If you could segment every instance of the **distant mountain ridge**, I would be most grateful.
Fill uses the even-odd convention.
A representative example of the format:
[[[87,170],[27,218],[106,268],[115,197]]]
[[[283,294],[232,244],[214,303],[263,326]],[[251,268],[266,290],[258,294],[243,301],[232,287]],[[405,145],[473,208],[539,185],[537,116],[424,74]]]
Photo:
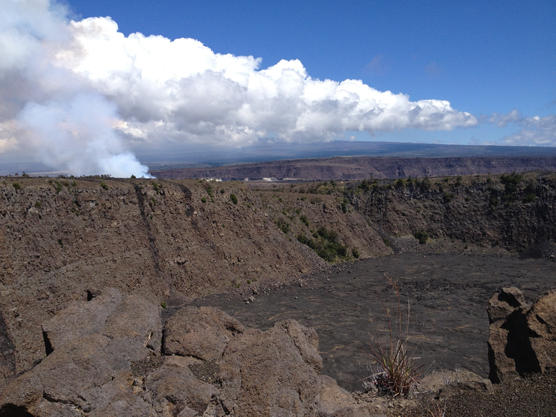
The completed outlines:
[[[151,170],[151,174],[158,178],[169,179],[196,178],[219,178],[225,180],[251,180],[267,178],[305,180],[358,180],[370,178],[389,178],[426,177],[483,174],[494,174],[533,171],[539,170],[544,171],[556,170],[556,155],[547,157],[469,157],[423,158],[374,157],[345,157],[287,160],[245,164],[230,166],[188,168],[160,170]]]
[[[293,159],[303,159],[364,156],[369,157],[400,157],[415,158],[468,157],[556,157],[556,147],[506,146],[426,144],[428,143],[405,143],[370,141],[338,141],[311,143],[291,143],[267,141],[240,148],[220,145],[216,146],[206,145],[184,145],[180,147],[175,147],[170,151],[166,152],[155,149],[146,149],[137,155],[141,162],[155,170],[162,169],[186,168],[202,166],[216,166],[266,162]]]

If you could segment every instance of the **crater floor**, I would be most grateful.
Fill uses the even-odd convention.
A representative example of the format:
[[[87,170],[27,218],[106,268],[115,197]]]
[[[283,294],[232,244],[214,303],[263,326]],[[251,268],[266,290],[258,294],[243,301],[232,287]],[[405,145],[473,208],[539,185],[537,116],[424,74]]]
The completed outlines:
[[[426,372],[441,368],[450,369],[465,368],[487,378],[489,369],[487,356],[488,322],[486,303],[502,287],[516,286],[522,290],[527,300],[531,302],[546,291],[556,287],[556,263],[552,260],[484,256],[400,254],[333,266],[326,274],[305,276],[297,283],[275,289],[259,289],[250,303],[232,293],[195,300],[195,304],[215,306],[224,310],[247,326],[268,329],[274,322],[291,318],[315,329],[319,336],[319,350],[324,362],[323,373],[337,379],[340,385],[351,391],[362,390],[362,380],[372,373],[373,361],[368,353],[380,344],[389,349],[389,326],[385,308],[389,308],[394,336],[399,325],[399,311],[402,313],[402,331],[404,338],[408,327],[410,353]],[[401,298],[399,310],[395,290],[388,283],[388,278],[398,280]],[[409,307],[409,326],[406,318]]]

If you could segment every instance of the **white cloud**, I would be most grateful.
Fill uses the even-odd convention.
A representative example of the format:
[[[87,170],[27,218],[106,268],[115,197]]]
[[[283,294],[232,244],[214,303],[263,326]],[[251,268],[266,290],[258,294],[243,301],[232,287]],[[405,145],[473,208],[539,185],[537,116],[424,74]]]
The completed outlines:
[[[483,116],[482,121],[491,123],[502,129],[511,124],[520,129],[516,133],[503,137],[501,141],[504,145],[526,146],[556,146],[556,115],[550,115],[542,117],[537,116],[531,117],[524,117],[519,109],[513,109],[510,113],[504,114],[494,113],[490,116]]]
[[[504,127],[511,123],[515,123],[523,121],[524,119],[519,109],[513,109],[509,114],[503,114],[493,113],[489,119],[489,122],[495,124],[499,127]]]
[[[125,37],[110,18],[94,18],[68,22],[63,8],[46,0],[3,0],[0,6],[0,86],[0,124],[18,120],[20,128],[11,132],[21,149],[36,149],[37,158],[59,169],[68,169],[75,173],[101,173],[101,169],[109,169],[113,175],[128,175],[131,171],[124,169],[123,173],[113,168],[124,161],[132,170],[143,169],[126,147],[169,141],[237,145],[253,143],[270,132],[285,141],[314,141],[331,140],[346,131],[366,131],[372,134],[404,129],[443,130],[472,126],[478,123],[473,115],[453,109],[448,101],[431,99],[411,102],[407,95],[378,91],[358,80],[333,81],[312,79],[299,60],[281,61],[267,69],[260,69],[261,58],[218,54],[194,39],[170,40],[161,36],[144,36],[138,32]],[[91,107],[90,119],[83,118],[82,109]]]
[[[526,145],[549,146],[556,146],[556,115],[550,115],[543,117],[538,116],[525,118],[521,121],[521,130],[514,134],[504,137],[504,142],[509,145]]]
[[[336,81],[311,79],[299,60],[281,61],[267,69],[259,70],[261,60],[250,57],[217,54],[196,40],[190,39],[171,40],[158,36],[145,37],[139,33],[125,37],[117,31],[117,25],[108,18],[92,18],[71,23],[72,34],[80,48],[62,53],[58,64],[72,70],[83,77],[89,86],[116,101],[123,117],[135,128],[146,131],[150,138],[171,134],[177,140],[204,142],[219,142],[244,144],[253,142],[270,130],[286,141],[312,141],[329,140],[346,130],[387,131],[409,128],[433,130],[443,129],[450,130],[459,126],[471,126],[477,123],[472,114],[455,111],[446,100],[426,100],[411,102],[406,95],[378,91],[357,80]],[[152,121],[161,122],[155,130]]]

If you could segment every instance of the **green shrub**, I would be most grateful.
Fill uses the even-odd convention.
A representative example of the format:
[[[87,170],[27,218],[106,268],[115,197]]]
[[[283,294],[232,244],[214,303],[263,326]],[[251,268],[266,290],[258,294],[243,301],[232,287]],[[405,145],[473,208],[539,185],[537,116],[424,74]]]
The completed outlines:
[[[536,195],[534,194],[529,194],[525,196],[522,201],[527,204],[527,203],[531,203],[535,201],[536,199]]]
[[[524,175],[513,172],[514,173],[508,174],[503,174],[500,178],[501,183],[504,184],[506,193],[512,193],[516,191],[519,184],[522,180]]]
[[[348,207],[349,201],[346,199],[345,198],[341,204],[341,208],[343,213],[347,213],[348,209]]]
[[[40,201],[36,201],[35,206],[38,210],[39,209],[42,207],[42,203]]]
[[[338,258],[345,259],[354,254],[353,250],[350,252],[347,246],[338,241],[338,233],[332,230],[328,230],[323,226],[313,233],[314,239],[307,238],[304,234],[301,233],[297,235],[297,239],[299,242],[308,246],[312,249],[322,258],[329,262],[334,262]],[[356,255],[360,254],[355,250]]]
[[[230,198],[234,205],[237,205],[238,201],[238,199],[235,194],[232,193],[230,196]]]
[[[308,240],[308,239],[305,234],[300,233],[300,234],[297,235],[297,239],[300,243],[305,244],[307,244]]]
[[[22,187],[18,182],[14,182],[12,185],[14,189],[18,190],[22,188]]]
[[[165,302],[161,302],[161,304],[160,304],[163,309],[166,309],[167,307],[167,303]]]
[[[422,193],[430,189],[431,187],[431,183],[429,177],[426,177],[418,184],[416,180],[416,185],[420,186],[419,187]]]
[[[206,203],[206,201],[207,201],[205,197],[202,197],[201,200],[202,203]]]
[[[352,250],[352,256],[356,259],[358,259],[360,257],[360,253],[359,253],[358,249],[354,248]]]
[[[448,203],[454,198],[454,194],[452,193],[444,193],[443,195],[443,199],[444,203]]]
[[[157,195],[160,191],[160,189],[159,184],[154,181],[150,182],[152,183],[153,189],[156,191]]]
[[[101,182],[100,185],[103,189],[108,190],[108,186],[105,182]],[[61,189],[61,184],[57,183],[60,185],[60,191]]]
[[[308,227],[309,227],[309,223],[307,217],[305,215],[301,215],[300,218],[301,222],[307,226]]]
[[[505,205],[510,205],[515,199],[515,198],[513,194],[505,194],[502,198],[503,202],[504,200]]]
[[[371,190],[376,183],[374,180],[364,180],[358,185],[358,189],[362,190],[363,191],[367,191]]]
[[[419,244],[426,244],[427,241],[429,237],[428,233],[425,231],[422,230],[417,232],[414,235],[414,236],[417,240],[418,238]]]

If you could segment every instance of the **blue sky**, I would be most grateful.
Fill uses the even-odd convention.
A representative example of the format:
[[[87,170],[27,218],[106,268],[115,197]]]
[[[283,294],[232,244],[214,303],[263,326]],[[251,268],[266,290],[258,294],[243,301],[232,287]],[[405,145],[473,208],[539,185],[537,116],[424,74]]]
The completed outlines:
[[[134,155],[185,149],[190,146],[246,147],[266,137],[284,142],[315,143],[337,139],[437,143],[556,146],[556,4],[553,0],[537,1],[348,1],[204,1],[4,0],[0,3],[0,140],[0,161],[28,157],[49,167],[78,174],[108,173],[125,176],[147,172]]]
[[[70,0],[69,5],[81,17],[111,16],[125,35],[138,31],[146,35],[162,35],[171,39],[186,37],[196,38],[215,52],[262,57],[262,69],[284,59],[299,59],[313,78],[340,80],[359,79],[377,90],[408,94],[412,100],[431,99],[449,100],[453,108],[477,115],[506,114],[518,108],[524,116],[545,116],[556,113],[556,3],[552,1],[475,1],[457,2],[435,1],[292,1],[268,2],[243,0],[235,1],[135,1],[132,8],[128,2]],[[474,140],[479,143],[498,142],[513,131],[519,130],[519,125],[502,128],[482,123],[478,127],[446,132],[401,131],[382,135],[380,140],[436,141],[465,143]]]

